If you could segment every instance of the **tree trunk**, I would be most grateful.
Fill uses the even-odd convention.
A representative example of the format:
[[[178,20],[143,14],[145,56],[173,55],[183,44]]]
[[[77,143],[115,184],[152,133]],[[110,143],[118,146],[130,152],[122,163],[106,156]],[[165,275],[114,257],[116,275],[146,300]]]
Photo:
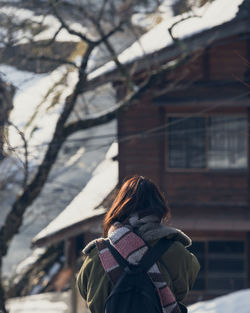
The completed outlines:
[[[5,305],[5,293],[3,285],[2,274],[2,258],[0,258],[0,313],[7,313],[7,311]]]
[[[13,108],[12,99],[14,92],[14,88],[11,86],[9,86],[0,79],[0,161],[4,158],[4,154],[3,145],[4,147],[5,126],[7,123],[10,110]]]

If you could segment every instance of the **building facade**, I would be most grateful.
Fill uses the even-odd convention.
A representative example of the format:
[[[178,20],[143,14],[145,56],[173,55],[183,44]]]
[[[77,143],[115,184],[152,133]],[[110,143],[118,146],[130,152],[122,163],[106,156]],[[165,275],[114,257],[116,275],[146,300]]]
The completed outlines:
[[[181,228],[194,240],[190,250],[196,254],[201,264],[201,271],[191,296],[198,300],[250,287],[250,208],[249,197],[250,183],[249,160],[250,91],[249,86],[249,73],[250,47],[249,34],[244,33],[214,42],[205,49],[194,53],[185,64],[160,76],[140,99],[128,110],[118,116],[118,133],[120,137],[119,152],[119,167],[120,183],[125,177],[137,174],[149,177],[158,185],[165,195],[172,210],[171,225]],[[138,79],[144,74],[140,72]]]

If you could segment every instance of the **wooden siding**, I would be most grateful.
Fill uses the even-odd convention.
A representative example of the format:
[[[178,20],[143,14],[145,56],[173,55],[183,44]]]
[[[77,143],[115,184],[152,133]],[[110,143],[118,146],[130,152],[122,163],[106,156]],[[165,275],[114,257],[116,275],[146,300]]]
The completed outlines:
[[[213,202],[226,203],[232,205],[233,203],[240,204],[247,204],[248,193],[247,175],[246,173],[215,173],[211,172],[203,173],[197,173],[193,172],[189,173],[174,173],[168,172],[165,176],[165,186],[169,201],[172,202],[198,202],[202,203],[206,202],[213,203]]]
[[[179,170],[167,169],[166,162],[167,156],[166,145],[166,138],[163,133],[153,136],[143,136],[143,132],[166,123],[166,113],[191,115],[202,110],[208,114],[247,114],[247,110],[237,102],[237,97],[248,90],[245,85],[236,80],[243,80],[246,74],[247,68],[243,58],[247,58],[247,44],[244,36],[236,36],[220,42],[214,43],[203,53],[199,52],[191,58],[189,63],[166,76],[160,83],[158,87],[151,90],[131,108],[118,116],[118,135],[121,140],[126,135],[141,134],[141,136],[133,136],[129,140],[120,142],[119,149],[120,182],[126,177],[135,174],[147,176],[159,185],[161,189],[167,193],[170,202],[196,203],[231,204],[246,205],[249,201],[248,191],[249,179],[247,170],[237,171],[187,170]],[[195,77],[196,82],[184,90],[180,89],[163,94],[162,90],[172,81],[178,80],[178,85],[191,77]],[[197,106],[183,105],[187,102],[195,99]],[[152,99],[159,89],[160,97]],[[228,104],[223,99],[235,99]],[[232,86],[223,84],[228,81],[232,82]],[[206,99],[206,107],[200,103]],[[213,84],[218,81],[221,85]]]
[[[210,80],[228,80],[230,81],[239,79],[244,81],[244,77],[246,69],[246,65],[245,61],[247,57],[247,46],[246,41],[243,36],[238,36],[236,37],[228,38],[224,44],[223,42],[219,43],[219,42],[212,46],[210,50]]]
[[[130,109],[126,111],[119,117],[118,128],[118,134],[122,141],[122,136],[128,136],[133,135],[130,139],[119,144],[119,168],[120,182],[126,177],[136,174],[150,177],[156,184],[160,184],[160,174],[162,170],[161,152],[162,143],[160,137],[148,136],[144,136],[144,132],[149,129],[156,127],[161,124],[162,116],[159,107],[155,106],[152,106],[148,99],[144,98],[138,103],[133,105]]]
[[[206,58],[207,54],[202,55],[202,51],[198,51],[200,52],[197,52],[191,57],[189,62],[184,66],[182,66],[172,71],[166,75],[166,80],[169,81],[176,81],[174,80],[183,81],[191,81],[204,79],[206,75],[206,68],[205,70],[206,64]]]

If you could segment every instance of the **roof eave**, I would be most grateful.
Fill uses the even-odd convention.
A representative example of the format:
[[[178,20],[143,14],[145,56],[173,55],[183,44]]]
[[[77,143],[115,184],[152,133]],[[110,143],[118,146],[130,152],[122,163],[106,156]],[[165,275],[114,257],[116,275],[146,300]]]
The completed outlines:
[[[44,236],[36,239],[36,236],[32,241],[32,248],[37,247],[42,247],[55,244],[63,240],[66,240],[70,238],[75,237],[80,234],[88,231],[91,229],[96,229],[92,227],[97,225],[95,224],[97,223],[101,223],[103,219],[105,213],[101,213],[98,215],[96,215],[72,225],[68,226],[67,228],[61,229],[53,233],[51,233],[47,236]]]
[[[181,46],[173,42],[172,44],[162,49],[146,55],[125,64],[123,65],[129,68],[133,69],[133,76],[141,72],[149,67],[154,68],[158,66],[164,62],[172,60],[176,58],[183,53],[183,45],[186,45],[185,53],[190,54],[202,49],[211,45],[211,43],[228,37],[243,33],[246,33],[250,31],[250,24],[247,18],[240,19],[236,18],[231,21],[222,24],[195,34],[189,37],[182,39],[182,44]],[[108,71],[103,74],[92,79],[87,82],[84,88],[84,91],[92,90],[108,82],[111,83],[122,81],[123,79],[118,69],[115,68],[109,71]]]

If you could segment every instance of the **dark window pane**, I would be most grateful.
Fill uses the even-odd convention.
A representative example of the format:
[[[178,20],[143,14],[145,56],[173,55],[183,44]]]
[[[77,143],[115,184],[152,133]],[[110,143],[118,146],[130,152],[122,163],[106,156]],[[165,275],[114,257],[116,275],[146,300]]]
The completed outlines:
[[[208,261],[208,270],[209,272],[224,273],[237,273],[244,272],[244,260],[242,259],[230,259],[226,258],[224,259],[213,259]]]
[[[209,117],[209,146],[208,167],[216,169],[217,168],[247,168],[247,118],[242,116],[235,117],[229,116],[218,116],[216,117]]]
[[[241,240],[232,241],[234,240],[227,241],[223,240],[213,241],[194,241],[191,247],[187,248],[196,255],[200,263],[201,268],[194,286],[193,285],[193,290],[210,290],[231,291],[246,288],[247,277],[245,259],[245,242]]]
[[[193,241],[191,246],[187,249],[190,249],[188,250],[195,254],[199,253],[200,254],[204,254],[205,252],[205,243],[201,241]]]
[[[241,289],[245,288],[245,280],[244,278],[222,277],[224,278],[219,277],[213,278],[208,277],[208,289],[213,290],[234,290]]]
[[[170,117],[168,120],[169,124],[168,133],[169,162],[169,168],[206,168],[206,119],[199,117],[185,119],[181,118],[174,117]]]
[[[242,241],[210,241],[208,244],[208,252],[211,253],[232,254],[240,254],[244,253],[244,242]]]

